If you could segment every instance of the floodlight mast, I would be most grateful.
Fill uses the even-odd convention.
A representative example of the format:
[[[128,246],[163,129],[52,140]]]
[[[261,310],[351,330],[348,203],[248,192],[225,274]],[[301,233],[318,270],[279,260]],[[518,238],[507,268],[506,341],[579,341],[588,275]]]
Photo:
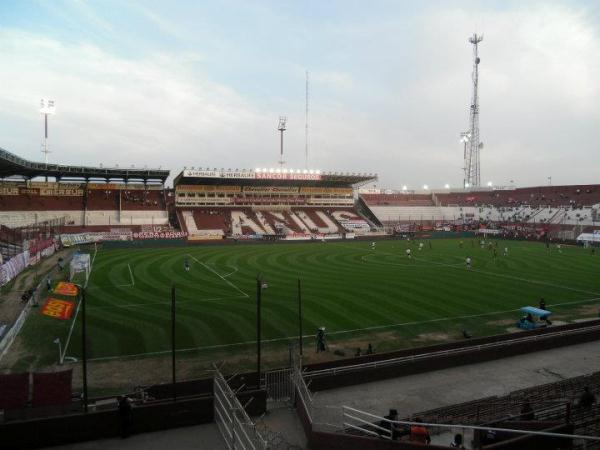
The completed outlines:
[[[44,140],[42,148],[42,152],[45,156],[45,163],[46,169],[48,162],[48,153],[50,153],[48,146],[48,115],[54,115],[56,111],[55,107],[54,100],[45,99],[41,99],[40,106],[40,113],[44,115]]]
[[[283,157],[283,138],[284,132],[286,129],[287,116],[280,116],[279,118],[279,122],[278,129],[280,132],[280,159],[279,163],[282,168],[285,163]]]
[[[480,61],[478,54],[478,44],[483,40],[483,36],[475,33],[469,38],[469,42],[473,45],[473,65],[472,80],[473,86],[472,95],[472,99],[470,107],[469,130],[470,135],[465,143],[466,149],[464,157],[464,186],[480,187],[481,183],[480,164],[480,151],[483,145],[480,141],[479,124],[479,109],[478,86],[478,68]]]

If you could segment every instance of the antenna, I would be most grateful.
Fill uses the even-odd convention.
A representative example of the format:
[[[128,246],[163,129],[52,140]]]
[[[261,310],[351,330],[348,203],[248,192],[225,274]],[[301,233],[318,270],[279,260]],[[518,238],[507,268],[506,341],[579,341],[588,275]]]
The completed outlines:
[[[478,45],[483,39],[483,35],[479,35],[475,33],[467,40],[473,45],[473,65],[472,80],[473,84],[472,99],[470,107],[469,127],[469,131],[461,134],[461,142],[464,142],[465,147],[464,158],[464,180],[463,187],[479,187],[481,183],[480,164],[480,151],[484,145],[480,142],[479,123],[479,109],[478,86],[478,67],[480,63],[480,59],[478,55]]]
[[[308,169],[308,146],[309,124],[309,73],[307,69],[305,75],[306,73],[305,102],[305,169]]]
[[[286,128],[287,117],[285,116],[280,116],[279,118],[279,122],[278,129],[280,132],[280,159],[279,163],[282,168],[284,164],[283,155],[283,135]]]

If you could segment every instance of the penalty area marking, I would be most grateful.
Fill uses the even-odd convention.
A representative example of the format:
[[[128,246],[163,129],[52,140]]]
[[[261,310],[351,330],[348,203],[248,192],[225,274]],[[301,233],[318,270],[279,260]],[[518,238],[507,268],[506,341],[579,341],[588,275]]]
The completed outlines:
[[[187,256],[188,256],[220,278],[224,281],[230,286],[243,295],[244,297],[249,298],[249,295],[242,290],[233,283],[217,272],[209,266],[196,258],[192,255],[188,254]],[[232,274],[227,274],[230,275]]]
[[[446,317],[421,321],[404,322],[400,323],[367,327],[361,328],[328,332],[327,335],[338,335],[364,331],[369,331],[432,323],[482,317],[505,314],[520,311],[520,308],[514,309],[462,316]],[[185,352],[226,348],[255,344],[256,340],[224,344],[219,344],[206,346],[194,347],[176,350],[176,352]],[[170,354],[171,350],[149,352],[134,354],[93,358],[88,359],[88,361],[103,361],[132,358],[156,355]],[[600,296],[592,298],[574,301],[557,303],[547,305],[551,307],[585,303],[600,300]],[[298,335],[269,339],[264,339],[260,342],[266,343],[288,341],[291,339],[298,339]],[[303,339],[310,338],[314,338],[314,334],[302,335]]]

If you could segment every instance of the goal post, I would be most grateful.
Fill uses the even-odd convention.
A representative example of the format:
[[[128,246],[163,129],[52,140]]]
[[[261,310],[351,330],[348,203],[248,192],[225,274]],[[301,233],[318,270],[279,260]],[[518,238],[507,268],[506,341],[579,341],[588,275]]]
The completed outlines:
[[[90,254],[76,252],[73,257],[70,264],[70,280],[73,282],[80,282],[77,284],[83,284],[87,283],[89,277],[91,261]]]

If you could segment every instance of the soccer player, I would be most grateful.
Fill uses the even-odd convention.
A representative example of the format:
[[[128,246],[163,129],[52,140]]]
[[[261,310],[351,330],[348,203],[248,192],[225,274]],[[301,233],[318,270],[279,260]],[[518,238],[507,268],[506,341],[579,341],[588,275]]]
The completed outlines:
[[[472,261],[470,257],[467,257],[466,260],[465,259],[467,269],[471,270],[471,265]]]
[[[184,263],[184,266],[186,271],[189,272],[190,268],[189,260],[186,256]]]
[[[561,254],[562,254],[562,249],[561,244],[557,244],[556,247],[558,249],[558,253]]]
[[[406,249],[406,254],[409,259],[411,259],[411,249],[409,248],[410,249]]]
[[[463,248],[463,244],[464,244],[462,240],[460,240],[459,243],[459,248],[463,249],[461,248]]]
[[[504,256],[508,256],[508,248],[506,247],[504,247],[504,251],[503,254]]]
[[[371,244],[371,249],[374,250],[376,245],[377,244],[373,241]]]
[[[421,251],[423,249],[424,245],[422,242],[420,243],[419,244],[419,251]]]

